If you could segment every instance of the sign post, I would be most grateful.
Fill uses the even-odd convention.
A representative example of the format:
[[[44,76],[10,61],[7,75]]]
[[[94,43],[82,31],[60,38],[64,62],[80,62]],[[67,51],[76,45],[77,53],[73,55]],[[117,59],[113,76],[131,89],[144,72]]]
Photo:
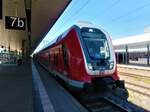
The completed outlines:
[[[25,18],[14,17],[6,16],[5,19],[5,28],[8,29],[12,29],[21,30],[25,30],[25,24],[26,26],[25,22]]]
[[[3,13],[2,14],[3,10],[3,7],[2,3],[3,5],[2,0],[0,0],[0,19],[2,19]]]

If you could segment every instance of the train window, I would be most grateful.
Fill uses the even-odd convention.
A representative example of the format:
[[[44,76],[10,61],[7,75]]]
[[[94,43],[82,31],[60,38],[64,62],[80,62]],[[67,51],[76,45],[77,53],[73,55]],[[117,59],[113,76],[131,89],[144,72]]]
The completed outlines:
[[[94,28],[82,28],[81,30],[81,34],[85,43],[87,49],[90,57],[92,58],[90,59],[109,59],[110,57],[110,53],[108,44],[107,39],[104,33],[102,32],[98,29]]]
[[[53,55],[53,63],[55,66],[55,52]]]
[[[99,38],[104,39],[105,37],[104,33],[99,30],[100,29],[92,28],[85,28],[85,27],[81,29],[81,33],[83,37],[92,38]]]
[[[49,61],[48,59],[50,65],[51,60],[51,58],[50,49],[49,51],[49,56],[48,54]]]
[[[108,43],[106,37],[105,37],[101,35],[98,35],[104,38],[99,38],[97,34],[96,36],[92,34],[88,35],[90,34],[86,35],[88,34],[85,35],[81,35],[83,36],[83,39],[85,43],[87,49],[90,57],[92,58],[90,59],[106,59],[110,58],[110,55]],[[92,37],[94,38],[89,38]]]
[[[54,65],[58,65],[58,56],[55,52],[54,55]]]
[[[55,57],[55,65],[58,65],[58,54],[56,54]]]
[[[99,33],[95,33],[87,32],[82,32],[82,36],[88,38],[99,38],[104,39],[104,35]]]
[[[65,45],[62,45],[62,49],[63,59],[65,66],[68,67],[68,56],[67,49]]]

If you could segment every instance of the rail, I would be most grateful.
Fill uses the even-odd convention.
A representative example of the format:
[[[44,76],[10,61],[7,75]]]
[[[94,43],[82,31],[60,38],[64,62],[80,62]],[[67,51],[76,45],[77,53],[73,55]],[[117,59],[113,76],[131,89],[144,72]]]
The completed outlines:
[[[112,93],[112,92],[109,88],[106,93],[101,94],[100,92],[99,95],[94,93],[94,94],[87,95],[83,95],[83,99],[82,97],[79,98],[79,102],[90,112],[146,112],[145,110],[141,108],[136,106],[137,105],[132,104],[125,99],[123,99],[116,95]]]
[[[137,76],[142,78],[146,78],[150,79],[150,76],[146,75],[142,74],[144,75],[134,73],[130,73],[118,71],[119,75],[123,75],[127,76],[134,77],[136,78]]]

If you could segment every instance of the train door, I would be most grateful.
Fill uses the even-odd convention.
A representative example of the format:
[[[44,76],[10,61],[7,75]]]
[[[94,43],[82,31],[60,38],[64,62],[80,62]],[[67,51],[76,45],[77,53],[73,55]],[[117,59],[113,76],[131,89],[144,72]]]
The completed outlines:
[[[62,51],[63,61],[64,65],[63,63],[64,67],[64,73],[62,73],[68,77],[69,69],[69,64],[68,60],[69,56],[68,58],[68,53],[66,45],[63,44],[62,47]]]
[[[50,49],[48,51],[48,67],[49,67],[51,63],[50,64],[51,60]]]
[[[68,68],[68,56],[67,49],[65,45],[62,46],[63,59],[65,67]]]

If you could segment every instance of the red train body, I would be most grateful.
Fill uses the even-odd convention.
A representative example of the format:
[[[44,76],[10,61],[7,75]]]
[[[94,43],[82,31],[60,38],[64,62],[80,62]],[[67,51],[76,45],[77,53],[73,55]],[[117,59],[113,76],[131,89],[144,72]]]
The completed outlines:
[[[111,40],[109,36],[101,30],[95,27],[91,26],[78,25],[74,25],[61,35],[59,36],[55,42],[40,52],[36,54],[36,56],[37,60],[49,69],[52,73],[56,75],[62,79],[70,85],[74,87],[77,87],[82,89],[88,86],[90,86],[103,80],[105,80],[106,84],[110,84],[114,83],[119,82],[119,78],[117,73],[117,69],[114,51],[113,49]]]

